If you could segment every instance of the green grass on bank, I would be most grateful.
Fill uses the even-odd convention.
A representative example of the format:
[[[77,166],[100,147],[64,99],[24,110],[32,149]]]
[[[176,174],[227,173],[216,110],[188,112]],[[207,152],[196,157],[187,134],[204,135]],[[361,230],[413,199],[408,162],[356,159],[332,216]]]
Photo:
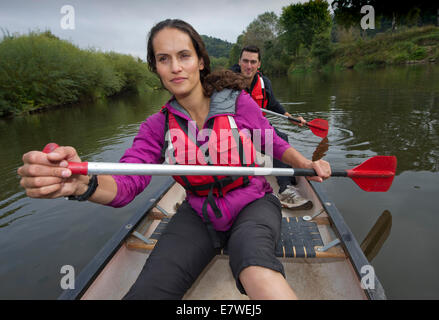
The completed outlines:
[[[15,115],[33,111],[39,109],[85,101],[94,100],[128,91],[146,90],[160,86],[159,80],[148,69],[146,63],[129,55],[120,54],[112,52],[104,53],[93,50],[82,50],[67,41],[59,39],[48,31],[44,32],[31,32],[27,35],[17,36],[6,35],[0,43],[0,116]]]
[[[403,28],[393,33],[390,31],[379,34],[372,38],[359,38],[355,41],[347,42],[332,43],[327,46],[326,52],[320,50],[318,54],[325,54],[327,58],[326,63],[322,64],[316,55],[313,55],[311,51],[306,51],[294,58],[293,62],[290,67],[289,73],[300,73],[317,70],[324,70],[352,68],[373,68],[388,65],[394,65],[414,63],[439,62],[439,27],[431,26],[423,26],[425,27]]]

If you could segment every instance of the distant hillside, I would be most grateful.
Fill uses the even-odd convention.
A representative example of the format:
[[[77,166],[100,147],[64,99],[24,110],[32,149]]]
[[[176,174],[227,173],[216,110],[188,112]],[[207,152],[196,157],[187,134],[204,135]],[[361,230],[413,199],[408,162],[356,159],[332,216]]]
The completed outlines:
[[[206,46],[209,56],[218,58],[223,57],[224,57],[228,58],[229,56],[230,51],[233,45],[233,44],[223,40],[216,38],[204,35],[201,35],[202,38]]]

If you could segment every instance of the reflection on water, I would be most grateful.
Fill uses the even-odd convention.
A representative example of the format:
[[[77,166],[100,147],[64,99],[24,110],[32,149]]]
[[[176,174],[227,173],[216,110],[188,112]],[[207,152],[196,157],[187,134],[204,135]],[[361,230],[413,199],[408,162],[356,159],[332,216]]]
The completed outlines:
[[[383,212],[371,229],[361,244],[361,248],[363,251],[367,259],[371,262],[377,255],[380,251],[383,245],[389,236],[391,231],[392,223],[392,216],[389,210],[384,210]]]
[[[322,159],[326,154],[329,148],[329,141],[328,137],[324,137],[318,145],[313,153],[312,157],[312,161],[316,161]]]
[[[383,243],[375,239],[373,266],[389,298],[439,298],[439,284],[436,267],[439,258],[432,254],[438,251],[439,238],[437,232],[439,221],[435,199],[439,193],[439,66],[423,65],[367,71],[349,71],[330,74],[316,74],[289,78],[271,79],[276,97],[293,116],[301,115],[308,121],[317,118],[329,120],[328,138],[322,139],[316,136],[307,128],[294,125],[288,121],[269,116],[271,122],[289,135],[290,143],[308,158],[328,160],[334,169],[351,169],[374,155],[396,155],[398,159],[397,175],[391,188],[387,193],[370,193],[362,191],[350,179],[332,178],[324,182],[324,187],[341,212],[358,240],[366,239],[371,227],[377,224],[384,210],[392,212],[392,232]],[[118,161],[124,150],[130,146],[141,122],[149,115],[157,111],[170,95],[166,91],[138,96],[126,96],[110,100],[0,121],[0,144],[5,147],[0,162],[0,262],[0,299],[13,298],[56,298],[61,291],[59,284],[61,266],[67,264],[73,265],[77,274],[115,232],[144,203],[148,190],[126,208],[115,209],[88,203],[78,203],[62,199],[52,200],[37,200],[27,198],[20,187],[16,172],[23,153],[33,149],[41,149],[49,142],[75,146],[83,161]],[[373,233],[386,235],[378,226]]]

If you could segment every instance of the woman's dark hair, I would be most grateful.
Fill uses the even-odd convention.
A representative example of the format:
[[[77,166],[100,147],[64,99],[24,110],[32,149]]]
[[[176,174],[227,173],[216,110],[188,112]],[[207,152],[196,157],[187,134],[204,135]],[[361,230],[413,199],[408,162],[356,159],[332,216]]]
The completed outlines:
[[[246,81],[245,77],[241,74],[236,73],[231,70],[221,69],[223,70],[217,70],[208,75],[203,83],[204,92],[206,96],[210,97],[214,91],[221,91],[226,88],[240,91],[246,88]]]
[[[166,28],[173,28],[181,31],[185,33],[190,37],[196,52],[199,59],[203,59],[204,65],[203,70],[200,70],[200,80],[204,89],[204,94],[210,97],[214,90],[216,91],[220,91],[225,88],[240,90],[245,89],[245,78],[242,76],[230,70],[221,70],[211,73],[210,64],[210,59],[204,43],[201,37],[195,29],[191,25],[184,21],[177,19],[168,19],[158,23],[150,30],[147,45],[147,60],[149,69],[157,75],[156,62],[153,45],[153,40],[158,32]]]

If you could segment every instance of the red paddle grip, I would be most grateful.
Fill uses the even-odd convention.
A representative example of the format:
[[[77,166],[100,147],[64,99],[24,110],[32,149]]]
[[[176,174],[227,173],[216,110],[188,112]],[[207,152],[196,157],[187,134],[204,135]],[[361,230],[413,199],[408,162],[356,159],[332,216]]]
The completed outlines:
[[[72,174],[87,175],[88,173],[88,162],[69,162],[68,165],[68,170],[69,168],[72,172]]]
[[[60,146],[55,143],[49,143],[44,147],[42,152],[46,153],[47,154],[53,151]]]
[[[72,174],[87,175],[88,173],[88,162],[69,162],[67,168],[71,170]],[[49,153],[53,151],[60,146],[55,143],[48,143],[43,149],[44,154],[45,153]]]

